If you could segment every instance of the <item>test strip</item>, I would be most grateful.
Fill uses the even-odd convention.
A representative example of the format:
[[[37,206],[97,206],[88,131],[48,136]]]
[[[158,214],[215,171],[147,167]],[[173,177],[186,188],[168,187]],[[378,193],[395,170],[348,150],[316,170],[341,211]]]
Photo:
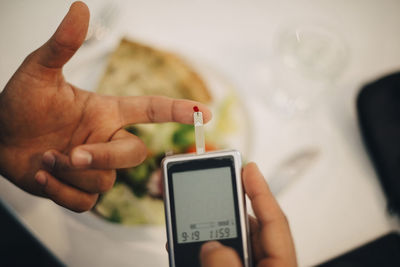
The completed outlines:
[[[202,111],[201,113],[196,105],[194,108],[194,112],[195,111],[193,115],[194,120],[195,134],[196,152],[197,154],[201,154],[205,153],[205,140],[204,133],[203,118]]]

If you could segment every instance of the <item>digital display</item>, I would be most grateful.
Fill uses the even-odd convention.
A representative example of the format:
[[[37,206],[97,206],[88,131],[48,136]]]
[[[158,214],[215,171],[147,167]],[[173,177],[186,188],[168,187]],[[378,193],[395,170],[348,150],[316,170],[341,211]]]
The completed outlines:
[[[176,223],[177,243],[183,243],[196,242],[220,239],[237,238],[234,198],[233,193],[231,167],[220,167],[201,170],[197,170],[172,173]]]

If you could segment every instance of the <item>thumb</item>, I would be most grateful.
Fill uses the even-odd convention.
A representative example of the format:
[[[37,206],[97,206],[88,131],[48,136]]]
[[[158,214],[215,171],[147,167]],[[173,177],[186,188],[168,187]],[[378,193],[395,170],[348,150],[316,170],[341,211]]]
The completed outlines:
[[[224,266],[237,267],[241,267],[242,265],[240,258],[236,252],[233,248],[224,246],[220,243],[216,241],[212,241],[204,244],[201,249],[200,255],[201,267],[220,267]]]
[[[74,2],[71,6],[68,12],[52,37],[42,46],[31,55],[31,60],[38,64],[48,68],[60,68],[72,57],[82,44],[86,36],[89,22],[89,16],[90,16],[88,7],[82,2]]]

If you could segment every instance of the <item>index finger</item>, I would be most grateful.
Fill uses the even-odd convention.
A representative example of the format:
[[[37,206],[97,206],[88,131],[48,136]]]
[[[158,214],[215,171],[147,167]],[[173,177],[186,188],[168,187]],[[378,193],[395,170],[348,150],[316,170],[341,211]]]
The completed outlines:
[[[261,262],[267,266],[274,264],[285,266],[296,266],[296,257],[294,245],[291,235],[288,222],[282,210],[270,191],[264,178],[255,163],[250,163],[243,169],[243,181],[245,190],[251,201],[252,206],[260,226],[261,226],[259,239],[263,250],[267,257],[260,262],[260,266],[264,266]]]
[[[206,124],[212,117],[211,112],[206,105],[195,101],[180,99],[176,99],[160,96],[134,96],[130,97],[118,97],[119,109],[123,124],[126,125],[136,123],[165,122],[176,122],[188,124],[193,124],[193,107],[196,105],[203,114],[203,119]]]

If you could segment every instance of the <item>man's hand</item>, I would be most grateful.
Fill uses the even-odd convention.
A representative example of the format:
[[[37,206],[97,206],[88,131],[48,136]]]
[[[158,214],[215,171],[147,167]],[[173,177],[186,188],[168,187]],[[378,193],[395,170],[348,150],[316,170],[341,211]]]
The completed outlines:
[[[250,218],[250,227],[254,266],[263,267],[292,267],[297,266],[295,250],[288,223],[286,218],[270,191],[262,175],[254,163],[250,163],[243,169],[243,182],[246,194],[249,196],[256,218]],[[215,240],[204,244],[201,249],[200,258],[203,267],[220,267],[225,266],[236,267],[243,266],[236,252],[232,248],[224,246]]]
[[[60,205],[75,211],[87,211],[95,204],[99,193],[109,190],[115,181],[115,169],[131,167],[140,164],[148,154],[146,148],[140,139],[124,130],[124,126],[134,123],[161,122],[174,121],[182,123],[192,123],[192,109],[195,104],[202,110],[206,122],[211,118],[210,112],[204,105],[191,101],[170,99],[163,97],[107,97],[81,90],[66,82],[62,74],[62,67],[74,54],[84,41],[87,32],[89,17],[89,10],[83,2],[75,2],[71,7],[68,13],[52,37],[41,47],[28,56],[10,80],[0,95],[0,173],[25,191],[51,199]]]

